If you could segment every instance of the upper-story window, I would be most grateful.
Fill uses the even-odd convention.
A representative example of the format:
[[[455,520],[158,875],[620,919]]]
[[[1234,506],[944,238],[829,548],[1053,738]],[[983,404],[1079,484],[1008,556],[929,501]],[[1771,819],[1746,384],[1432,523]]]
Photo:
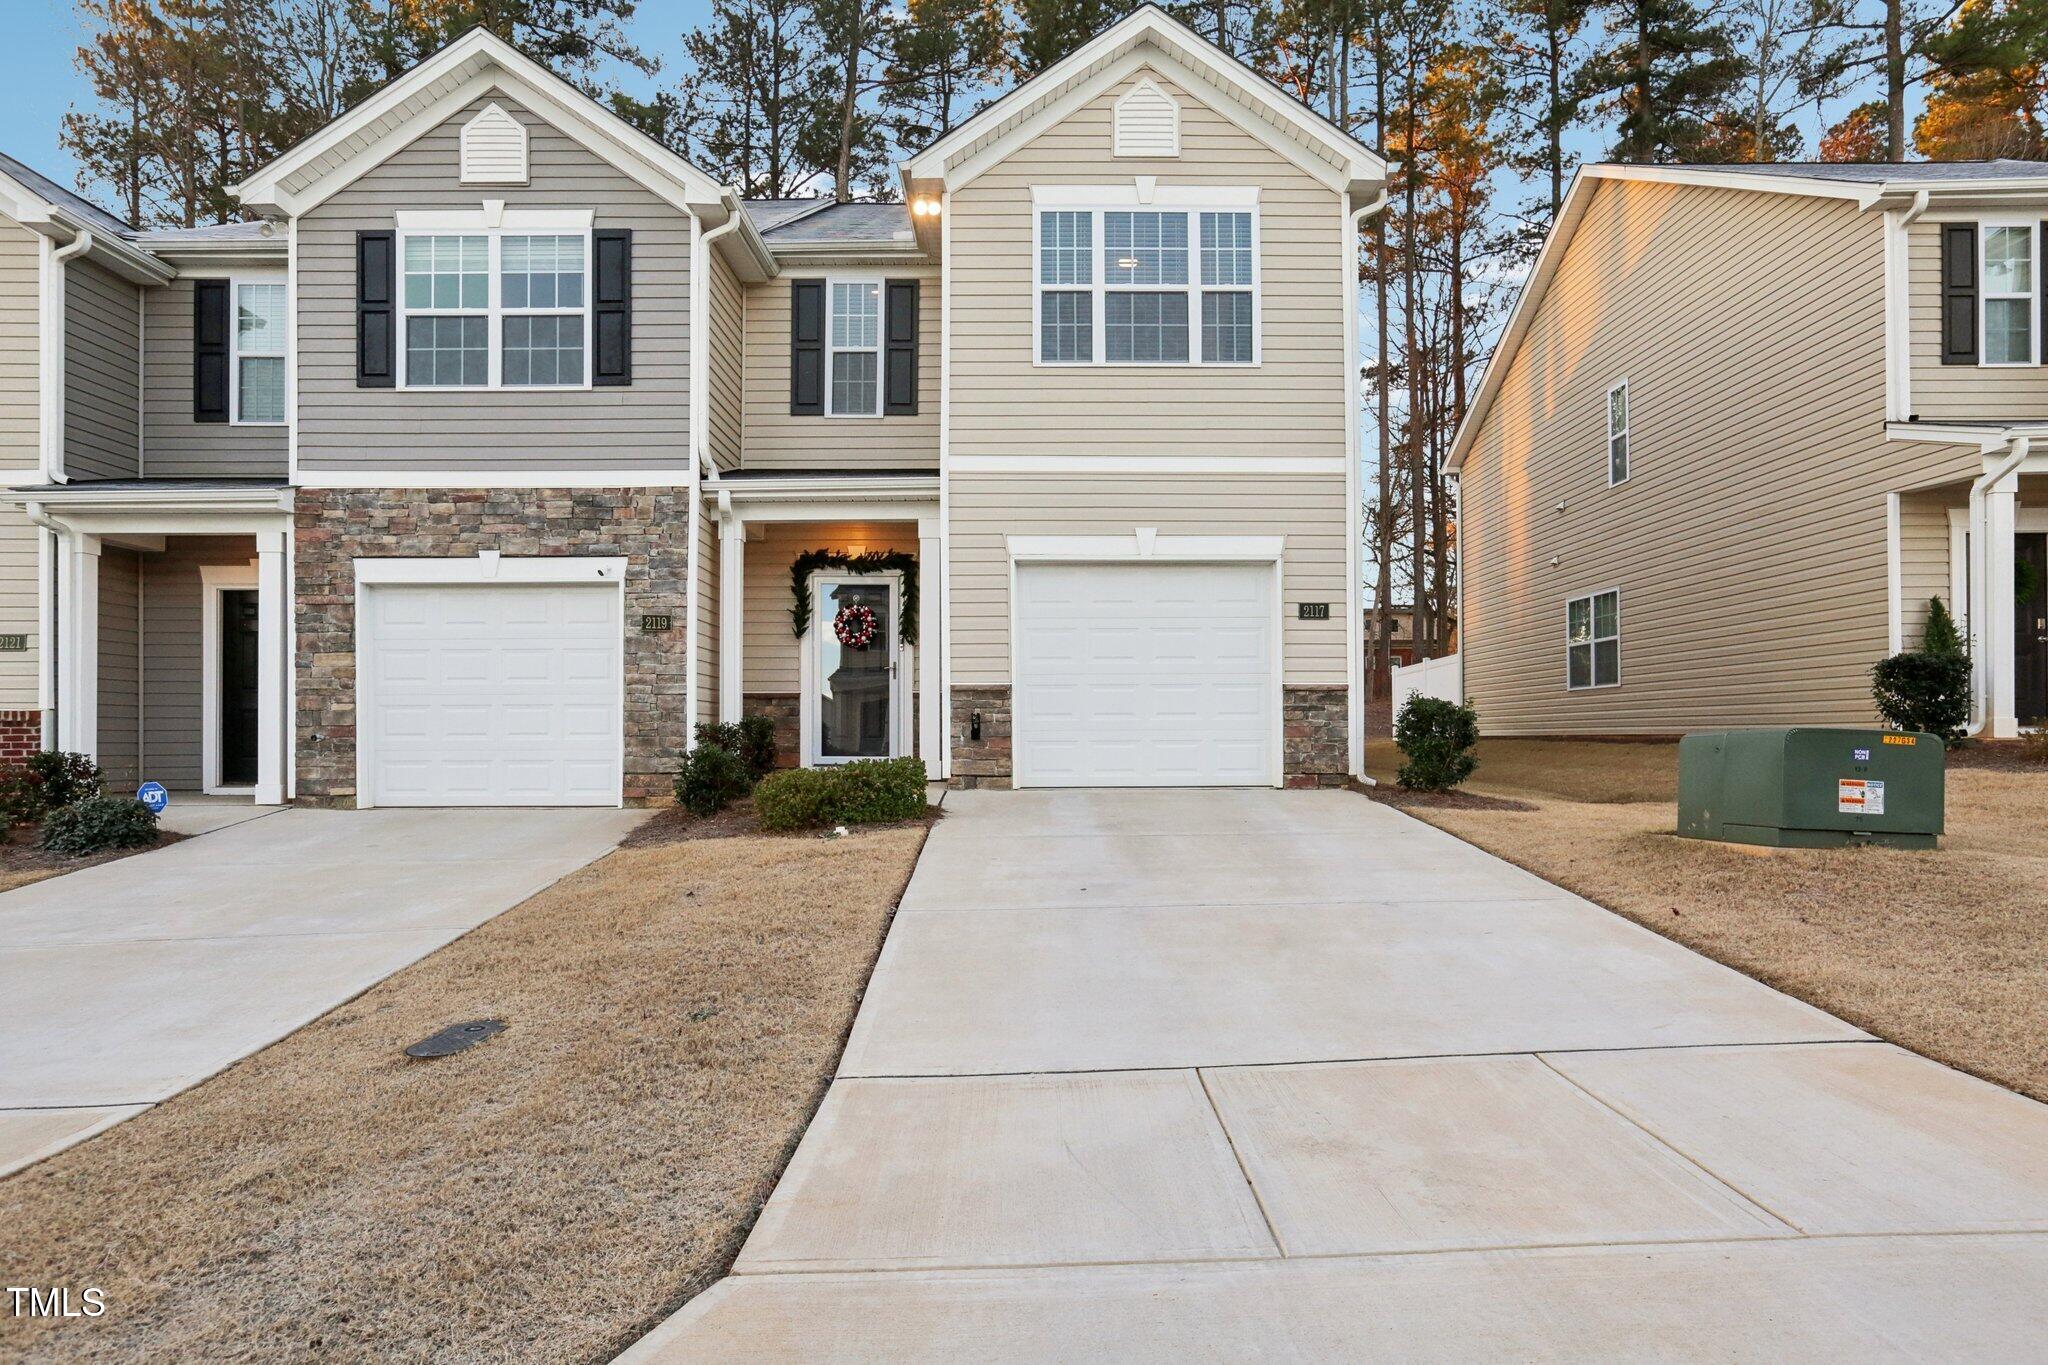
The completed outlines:
[[[1980,275],[1982,328],[1981,353],[1984,365],[2029,365],[2037,363],[2035,316],[2036,225],[2029,223],[2005,224],[1984,223],[1980,233],[1981,253]]]
[[[1569,600],[1567,606],[1567,687],[1571,690],[1616,686],[1620,684],[1620,630],[1618,590],[1609,590]]]
[[[881,415],[881,285],[879,280],[831,280],[828,292],[829,316],[827,333],[829,373],[827,415],[869,417]]]
[[[282,281],[237,280],[234,285],[233,363],[230,370],[234,387],[232,402],[235,422],[245,424],[276,424],[285,422],[286,286]]]
[[[1611,487],[1629,479],[1630,469],[1629,401],[1627,380],[1623,379],[1610,386],[1606,397],[1608,480]]]
[[[1252,205],[1176,203],[1157,206],[1041,206],[1035,211],[1035,358],[1045,365],[1252,365],[1258,363],[1257,209]]]
[[[400,244],[400,292],[404,362],[401,384],[410,388],[587,387],[589,337],[588,232],[485,232],[404,232]]]

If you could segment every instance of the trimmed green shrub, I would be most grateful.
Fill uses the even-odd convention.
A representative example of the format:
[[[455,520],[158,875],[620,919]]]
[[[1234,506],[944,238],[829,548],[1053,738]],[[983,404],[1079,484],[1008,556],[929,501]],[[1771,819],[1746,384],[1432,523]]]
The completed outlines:
[[[774,769],[778,753],[774,732],[774,722],[769,716],[748,715],[736,723],[703,722],[694,727],[697,745],[716,744],[739,757],[754,780],[758,780]]]
[[[1962,653],[1935,653],[1924,651],[1902,652],[1879,662],[1872,671],[1873,695],[1877,710],[1890,727],[1903,731],[1932,733],[1951,746],[1961,739],[1970,713],[1971,663]]]
[[[1445,700],[1417,695],[1410,698],[1395,721],[1395,741],[1406,758],[1396,775],[1399,785],[1410,790],[1445,791],[1454,788],[1471,775],[1478,763],[1471,751],[1478,740],[1476,712],[1470,707]]]
[[[62,751],[44,751],[28,757],[21,766],[0,775],[0,818],[9,826],[40,822],[51,812],[100,794],[104,771],[88,755]]]
[[[1940,597],[1929,598],[1927,618],[1923,630],[1921,653],[1937,655],[1964,655],[1966,650],[1955,620]]]
[[[73,856],[84,856],[113,849],[151,846],[160,838],[157,815],[135,798],[94,794],[74,804],[53,810],[44,820],[41,843],[44,849]]]
[[[921,759],[909,758],[863,761],[829,767],[786,770],[769,775],[755,787],[755,808],[764,829],[785,830],[906,820],[921,817],[925,808],[926,774]]]
[[[700,741],[686,756],[675,781],[675,793],[678,803],[696,816],[715,815],[733,800],[745,796],[753,783],[746,765],[735,752],[719,744]]]

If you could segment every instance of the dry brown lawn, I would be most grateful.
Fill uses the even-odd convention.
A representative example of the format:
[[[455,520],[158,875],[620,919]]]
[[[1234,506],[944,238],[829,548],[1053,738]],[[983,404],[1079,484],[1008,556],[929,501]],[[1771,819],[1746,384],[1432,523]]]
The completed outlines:
[[[826,839],[706,839],[617,851],[195,1090],[0,1184],[0,1272],[8,1283],[104,1288],[107,1315],[57,1326],[0,1320],[0,1355],[42,1360],[589,1361],[610,1357],[724,1272],[820,1099],[925,830],[915,827]],[[508,1031],[466,1053],[429,1063],[405,1058],[400,1049],[449,1024],[488,1016],[508,1021]]]
[[[1527,811],[1412,808],[1411,813],[1724,963],[1916,1051],[2048,1101],[2048,823],[2048,772],[1951,765],[1948,775],[1947,835],[1940,850],[1763,850],[1676,837],[1676,745],[1484,740],[1471,790],[1516,797],[1535,806]],[[1397,754],[1375,746],[1369,761],[1375,777],[1390,781]]]

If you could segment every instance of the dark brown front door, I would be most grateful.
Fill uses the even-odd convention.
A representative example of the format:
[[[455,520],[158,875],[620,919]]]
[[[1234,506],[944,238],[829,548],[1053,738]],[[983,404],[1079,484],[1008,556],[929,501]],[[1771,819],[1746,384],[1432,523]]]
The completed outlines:
[[[2016,717],[2022,725],[2039,725],[2048,719],[2048,533],[2022,533],[2015,537],[2015,564],[2020,587],[2026,590],[2015,603]]]
[[[219,719],[221,784],[225,786],[253,786],[257,775],[258,645],[257,594],[254,590],[223,590],[221,603],[220,714]]]

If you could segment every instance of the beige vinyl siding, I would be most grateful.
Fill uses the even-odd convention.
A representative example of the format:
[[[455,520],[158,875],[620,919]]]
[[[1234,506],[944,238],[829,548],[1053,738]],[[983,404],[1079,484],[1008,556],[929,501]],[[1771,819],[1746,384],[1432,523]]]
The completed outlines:
[[[707,397],[707,442],[712,458],[720,469],[736,468],[741,462],[744,420],[746,308],[744,287],[716,250],[709,252],[708,274]]]
[[[1900,500],[1899,533],[1902,648],[1912,649],[1920,646],[1930,598],[1940,597],[1960,623],[1965,604],[1955,602],[1951,576],[1951,509],[1967,506],[1967,486],[1959,484],[1949,489],[1903,494]]]
[[[1132,535],[1137,526],[1154,527],[1160,535],[1284,536],[1281,640],[1286,684],[1321,685],[1346,683],[1345,486],[1342,476],[998,476],[956,475],[950,483],[953,678],[962,685],[997,685],[1010,683],[1008,535]],[[1298,620],[1298,602],[1330,603],[1328,621]]]
[[[458,183],[458,130],[487,100],[474,101],[299,221],[299,451],[301,472],[441,470],[461,471],[686,469],[688,460],[690,218],[503,95],[490,96],[528,126],[532,183],[526,187],[465,188]],[[633,230],[633,384],[583,390],[431,391],[355,387],[355,233],[394,228],[397,210],[475,209],[484,197],[501,198],[512,208],[595,209],[595,227]]]
[[[0,468],[15,470],[36,469],[40,463],[40,339],[37,321],[40,308],[40,237],[10,220],[0,216]]]
[[[1946,365],[1941,364],[1940,222],[1924,218],[1908,227],[1909,334],[1910,346],[1910,413],[1923,420],[2048,419],[2048,366],[2006,366]],[[2041,355],[2048,358],[2048,341],[2042,341]]]
[[[1867,672],[1888,646],[1885,493],[1965,478],[1978,467],[1974,449],[1885,439],[1882,222],[1839,200],[1612,180],[1599,186],[1478,435],[1463,474],[1465,688],[1488,734],[1670,732],[1715,725],[1852,722],[1871,718]],[[1621,687],[1573,692],[1565,689],[1566,600],[1613,587],[1621,592]],[[1623,375],[1631,387],[1632,478],[1616,489],[1606,486],[1604,394]]]
[[[1182,105],[1182,155],[1176,159],[1112,159],[1112,106],[1144,73],[1135,75],[1052,127],[950,198],[951,305],[951,456],[1038,454],[1207,454],[1342,457],[1345,441],[1347,364],[1343,346],[1344,228],[1339,197],[1173,82],[1170,60],[1160,53],[1153,79]],[[1132,366],[1041,367],[1033,364],[1033,186],[1130,185],[1134,176],[1156,176],[1160,185],[1258,188],[1263,362],[1258,367]]]
[[[940,284],[936,269],[912,265],[839,270],[789,265],[782,276],[747,290],[745,468],[787,470],[936,469],[938,464],[940,345]],[[790,415],[791,280],[858,277],[920,280],[918,414],[864,418]],[[956,373],[955,404],[963,391]]]
[[[90,261],[75,260],[65,265],[65,352],[66,472],[74,479],[135,478],[139,472],[139,363],[141,305],[138,288]]]
[[[743,634],[745,655],[743,690],[747,695],[796,695],[800,692],[801,644],[792,633],[790,568],[797,555],[818,548],[853,554],[871,551],[900,551],[916,556],[920,546],[915,523],[767,523],[762,523],[763,538],[746,542]]]
[[[284,478],[288,462],[288,435],[286,426],[193,422],[193,280],[210,276],[202,268],[146,295],[144,319],[144,472],[148,477],[243,478]],[[242,278],[284,281],[283,273],[260,275],[252,272]]]
[[[39,706],[38,661],[40,648],[39,627],[37,528],[29,522],[23,509],[0,506],[0,634],[20,634],[26,639],[27,650],[19,652],[0,652],[0,710],[36,710]]]
[[[145,557],[143,574],[144,609],[143,654],[148,703],[143,726],[143,760],[149,776],[173,790],[197,790],[202,786],[203,680],[203,621],[201,565],[251,565],[255,558],[253,542],[246,536],[171,537],[164,552]]]
[[[700,517],[697,540],[698,554],[696,631],[696,654],[692,665],[698,686],[698,703],[693,723],[716,720],[719,712],[719,675],[722,662],[720,651],[720,568],[717,520],[713,515]],[[677,628],[681,628],[682,619],[679,615]]]
[[[99,573],[98,634],[97,758],[105,769],[109,790],[132,792],[140,780],[140,724],[142,697],[140,638],[140,571],[136,552],[109,548],[102,552]]]

